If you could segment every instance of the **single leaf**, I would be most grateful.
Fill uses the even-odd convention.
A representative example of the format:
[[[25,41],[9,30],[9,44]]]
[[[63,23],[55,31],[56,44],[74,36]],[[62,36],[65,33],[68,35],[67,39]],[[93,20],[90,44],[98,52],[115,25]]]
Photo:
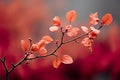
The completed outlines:
[[[77,15],[76,11],[74,10],[70,10],[70,11],[66,13],[66,17],[67,21],[71,23],[72,22],[76,19]]]
[[[47,54],[47,49],[43,48],[39,50],[40,56],[43,56]]]
[[[82,31],[86,33],[90,32],[89,31],[89,29],[85,26],[81,26]]]
[[[113,18],[111,14],[109,13],[105,14],[102,18],[102,24],[105,25],[109,25],[113,20]]]
[[[23,40],[21,40],[21,46],[24,51],[27,51],[29,47],[29,43],[27,41]]]
[[[52,32],[54,32],[58,31],[59,28],[56,26],[52,26],[48,29]]]
[[[53,22],[54,26],[58,26],[58,28],[61,24],[61,20],[60,17],[56,16],[53,18]]]
[[[37,44],[40,49],[45,47],[45,45],[46,45],[44,40],[40,40]]]
[[[38,44],[32,44],[31,48],[31,52],[32,51],[36,52],[39,51],[40,48],[39,48]]]
[[[61,63],[62,62],[60,58],[56,58],[53,62],[53,66],[54,68],[58,68]]]
[[[42,40],[44,40],[46,44],[50,43],[54,40],[48,35],[45,36],[44,37],[43,35]]]
[[[71,56],[67,55],[63,55],[62,58],[62,63],[66,64],[70,64],[73,63],[73,60]]]

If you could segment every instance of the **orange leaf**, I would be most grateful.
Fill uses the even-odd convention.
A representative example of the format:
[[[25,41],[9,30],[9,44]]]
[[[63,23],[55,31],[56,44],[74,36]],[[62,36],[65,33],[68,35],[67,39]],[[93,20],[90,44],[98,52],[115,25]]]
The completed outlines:
[[[53,22],[54,26],[60,26],[61,25],[61,21],[59,17],[57,16],[56,15],[53,19]]]
[[[47,51],[45,48],[43,48],[39,50],[40,56],[42,56],[46,55]]]
[[[86,38],[84,38],[81,43],[82,44],[87,47],[92,51],[92,48],[91,48],[93,41],[93,39],[91,39],[88,37]]]
[[[70,11],[66,13],[66,17],[67,21],[71,23],[72,22],[76,19],[77,15],[76,11],[74,10],[70,10]]]
[[[102,18],[102,24],[105,25],[109,25],[113,20],[113,18],[111,14],[109,13],[105,14]]]
[[[34,52],[39,51],[39,47],[38,44],[32,44],[31,51],[36,51]]]
[[[85,26],[81,26],[82,31],[86,33],[90,32],[89,31],[89,29]]]
[[[63,55],[62,58],[62,63],[66,64],[70,64],[73,63],[73,60],[71,56],[67,55]]]
[[[42,48],[46,46],[44,45],[46,45],[44,40],[40,40],[37,44],[39,48]]]
[[[21,46],[24,51],[27,51],[29,47],[29,43],[27,41],[23,40],[21,40]]]
[[[54,40],[48,35],[45,36],[44,37],[43,35],[42,40],[44,40],[46,44],[50,43]]]
[[[68,36],[71,37],[76,36],[78,33],[80,29],[76,27],[72,27],[67,33]]]
[[[69,31],[73,28],[72,25],[68,25],[64,27],[67,28],[65,29]]]
[[[83,39],[81,43],[82,44],[85,46],[90,47],[88,46],[92,46],[92,44],[93,40],[88,37],[87,37]]]
[[[34,58],[36,56],[33,54],[31,54],[27,57],[30,58]]]
[[[54,32],[58,31],[59,27],[55,26],[52,26],[48,29],[52,32]]]
[[[61,63],[62,62],[60,58],[56,58],[53,62],[53,66],[54,68],[58,68]]]

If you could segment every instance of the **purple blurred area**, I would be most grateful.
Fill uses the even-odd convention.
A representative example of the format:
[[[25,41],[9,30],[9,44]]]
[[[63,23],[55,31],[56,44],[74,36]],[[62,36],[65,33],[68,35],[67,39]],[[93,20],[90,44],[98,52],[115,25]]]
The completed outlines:
[[[33,40],[33,42],[36,42],[40,40],[42,36],[48,34],[54,38],[54,39],[58,38],[59,39],[58,35],[61,35],[58,33],[51,33],[48,29],[52,24],[52,19],[55,15],[60,16],[63,22],[63,25],[66,24],[65,19],[65,13],[70,10],[73,9],[77,11],[78,13],[78,19],[73,24],[78,27],[82,26],[83,25],[88,25],[88,17],[90,13],[98,12],[100,15],[100,17],[104,14],[108,12],[112,14],[114,20],[112,24],[108,27],[105,26],[101,31],[100,35],[96,39],[93,44],[93,52],[91,52],[85,47],[80,44],[72,43],[68,44],[61,48],[58,52],[60,54],[68,54],[73,57],[75,63],[68,65],[61,64],[59,68],[55,70],[52,66],[53,57],[48,57],[43,59],[39,59],[31,61],[29,61],[18,67],[10,76],[10,80],[120,80],[120,14],[120,4],[119,6],[120,1],[118,0],[102,0],[98,1],[90,0],[57,0],[0,0],[0,57],[2,57],[2,59],[5,55],[7,59],[7,64],[8,68],[12,68],[11,63],[15,63],[21,59],[24,55],[24,53],[21,49],[20,42],[22,39],[26,39],[30,36]],[[3,67],[1,63],[0,64],[0,80],[4,80],[5,76],[5,72]],[[54,45],[55,44],[47,46],[50,50],[54,49]]]

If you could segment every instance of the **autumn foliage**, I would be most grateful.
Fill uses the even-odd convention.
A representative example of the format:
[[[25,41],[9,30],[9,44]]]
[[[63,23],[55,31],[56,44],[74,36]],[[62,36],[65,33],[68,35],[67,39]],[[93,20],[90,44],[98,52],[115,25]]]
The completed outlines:
[[[92,51],[92,44],[97,37],[100,32],[100,29],[104,26],[108,26],[113,21],[112,14],[108,13],[103,16],[101,20],[99,17],[97,12],[93,13],[92,12],[89,16],[89,22],[90,26],[86,26],[82,25],[80,28],[80,26],[78,27],[71,24],[76,20],[77,16],[77,12],[75,10],[71,10],[66,13],[66,17],[65,17],[68,24],[64,26],[61,26],[63,22],[59,16],[55,16],[53,19],[53,25],[49,27],[49,30],[54,33],[59,31],[61,32],[61,36],[60,40],[54,40],[50,35],[46,35],[41,38],[38,42],[34,43],[31,41],[34,41],[30,38],[27,40],[21,40],[21,45],[22,49],[25,53],[23,59],[17,62],[19,63],[15,64],[12,64],[12,68],[9,70],[5,64],[5,60],[2,60],[0,57],[0,61],[1,61],[3,65],[6,70],[6,77],[17,67],[23,63],[23,62],[40,58],[48,57],[49,56],[53,56],[55,57],[52,64],[54,68],[58,68],[59,67],[61,63],[66,64],[72,64],[73,62],[72,55],[71,57],[68,53],[62,54],[57,54],[57,52],[63,45],[71,42],[75,42],[82,37],[83,37],[82,41],[80,42],[79,43],[86,47],[91,51]],[[48,53],[48,50],[46,48],[47,45],[54,42],[55,44],[56,42],[56,47],[52,52]],[[72,39],[70,39],[66,41],[64,39],[65,35],[66,35],[71,38]],[[81,31],[82,33],[80,33],[80,29]],[[97,26],[99,27],[96,27]]]
[[[112,15],[109,13],[108,13],[103,16],[101,22],[100,19],[98,16],[98,13],[97,12],[93,13],[92,12],[89,16],[89,23],[92,25],[88,27],[84,26],[81,26],[81,28],[75,27],[73,27],[72,22],[74,22],[77,17],[77,12],[75,10],[71,10],[66,13],[66,20],[67,20],[69,24],[65,26],[61,26],[62,22],[62,21],[59,16],[55,16],[53,19],[53,25],[48,29],[52,32],[57,32],[60,28],[61,33],[62,37],[61,35],[61,39],[58,46],[58,42],[57,45],[56,43],[57,47],[52,53],[46,53],[48,52],[46,48],[44,47],[48,45],[47,44],[51,43],[57,40],[53,40],[53,38],[48,35],[43,36],[41,40],[37,43],[33,43],[31,46],[30,51],[33,51],[31,52],[33,53],[28,55],[33,55],[33,56],[28,58],[32,59],[43,56],[44,58],[44,56],[48,56],[52,55],[56,57],[53,61],[53,66],[54,68],[58,68],[62,62],[64,64],[69,64],[73,63],[73,60],[71,56],[64,54],[66,55],[57,55],[57,50],[62,46],[60,45],[66,44],[70,42],[75,41],[83,36],[80,36],[76,37],[79,34],[80,30],[81,30],[85,33],[83,34],[85,35],[81,34],[82,35],[85,36],[81,42],[82,45],[86,47],[91,51],[92,51],[92,43],[93,43],[95,38],[97,37],[100,32],[100,30],[103,26],[104,25],[109,25],[112,21]],[[64,42],[64,37],[65,33],[68,37],[75,37],[77,38],[71,40],[65,41]],[[27,45],[24,40],[24,44],[23,45],[23,41],[22,39],[21,43],[23,50],[26,51],[28,47],[27,46]],[[93,26],[100,24],[101,26],[97,28]],[[35,52],[36,54],[36,52],[40,54],[38,56],[34,55]]]

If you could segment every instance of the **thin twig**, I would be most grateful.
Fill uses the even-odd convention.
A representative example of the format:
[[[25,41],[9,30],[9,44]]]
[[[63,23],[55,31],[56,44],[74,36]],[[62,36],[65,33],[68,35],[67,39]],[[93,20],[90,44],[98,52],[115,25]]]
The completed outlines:
[[[8,69],[6,65],[6,57],[2,58],[4,59],[0,58],[0,60],[3,65],[6,72],[8,72]]]
[[[77,37],[67,41],[62,44],[66,44],[77,40],[78,39],[87,35],[91,32],[92,32],[92,30],[87,33],[83,34],[81,34],[81,35]]]
[[[16,64],[12,64],[12,68],[9,70],[9,74],[17,67],[26,61],[28,56],[29,56],[29,54],[25,54],[24,58]]]
[[[0,59],[1,63],[2,63],[6,73],[6,80],[8,80],[9,71],[8,70],[6,63],[6,56],[2,59],[1,57]]]

